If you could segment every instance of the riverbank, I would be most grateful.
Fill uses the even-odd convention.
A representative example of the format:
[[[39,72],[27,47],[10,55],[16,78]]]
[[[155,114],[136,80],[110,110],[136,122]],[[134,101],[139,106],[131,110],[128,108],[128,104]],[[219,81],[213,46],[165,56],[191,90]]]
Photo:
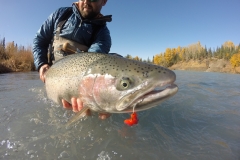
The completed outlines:
[[[22,60],[21,58],[19,59],[12,59],[4,60],[0,60],[0,74],[3,73],[18,72],[35,71],[35,67],[32,60],[31,59],[29,60]]]
[[[197,71],[208,72],[212,72],[229,73],[240,74],[240,67],[237,67],[233,68],[230,63],[229,61],[222,59],[214,59],[208,60],[206,59],[201,61],[197,60],[190,60],[187,62],[180,62],[170,67],[169,68],[169,69],[176,70],[188,70]],[[35,69],[34,65],[32,61],[25,62],[17,61],[13,59],[2,62],[0,62],[0,74],[2,73],[19,72],[34,71]]]
[[[176,70],[191,70],[195,71],[212,72],[229,73],[240,74],[240,67],[237,67],[233,68],[230,63],[229,61],[223,59],[219,59],[213,58],[211,59],[205,59],[201,61],[199,60],[190,60],[187,62],[180,62],[176,64],[172,65],[174,66],[169,67],[169,69]]]

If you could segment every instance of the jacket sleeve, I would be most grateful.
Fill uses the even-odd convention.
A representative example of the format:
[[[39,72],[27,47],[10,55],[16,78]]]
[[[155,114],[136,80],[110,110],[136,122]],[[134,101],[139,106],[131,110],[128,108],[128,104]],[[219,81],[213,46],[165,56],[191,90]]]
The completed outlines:
[[[110,33],[107,27],[108,26],[104,26],[104,27],[100,29],[95,38],[93,43],[88,50],[88,52],[92,52],[105,53],[109,53],[111,46],[111,38]]]
[[[37,70],[39,71],[40,67],[43,65],[48,63],[47,57],[48,47],[51,42],[52,38],[53,38],[54,26],[54,20],[56,16],[56,12],[52,14],[51,14],[46,21],[42,24],[40,28],[37,32],[34,39],[33,40],[33,51],[34,63]]]

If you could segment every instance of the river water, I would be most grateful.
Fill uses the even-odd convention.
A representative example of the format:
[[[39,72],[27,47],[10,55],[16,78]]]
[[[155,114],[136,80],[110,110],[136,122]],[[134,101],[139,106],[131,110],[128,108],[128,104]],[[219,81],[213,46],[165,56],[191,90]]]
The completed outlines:
[[[114,114],[107,120],[99,120],[97,114],[82,119],[68,128],[63,125],[69,120],[73,113],[58,106],[47,99],[43,83],[39,79],[38,72],[0,74],[0,159],[20,159],[18,160],[34,159],[47,160],[64,159],[117,160],[135,159],[144,160],[192,159],[217,160],[240,160],[240,75],[202,72],[175,71],[177,76],[176,84],[180,87],[177,94],[161,104],[159,106],[146,111],[139,112],[139,124],[133,127],[128,127],[123,123],[124,119],[129,118],[129,114]]]

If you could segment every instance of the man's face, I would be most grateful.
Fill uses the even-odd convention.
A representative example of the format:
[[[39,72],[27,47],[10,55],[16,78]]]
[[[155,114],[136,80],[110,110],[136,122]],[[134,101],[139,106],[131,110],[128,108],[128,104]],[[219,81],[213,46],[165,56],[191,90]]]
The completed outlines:
[[[81,14],[83,18],[91,19],[95,17],[100,13],[102,6],[104,6],[106,4],[107,0],[96,0],[95,2],[91,2],[91,0],[79,0],[79,9]]]

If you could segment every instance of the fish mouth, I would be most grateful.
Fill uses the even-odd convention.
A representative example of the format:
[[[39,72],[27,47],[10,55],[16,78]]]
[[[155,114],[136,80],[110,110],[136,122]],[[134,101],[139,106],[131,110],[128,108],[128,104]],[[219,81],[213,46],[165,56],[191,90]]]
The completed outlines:
[[[149,109],[154,107],[158,105],[163,101],[171,97],[176,94],[178,90],[178,86],[176,84],[172,83],[173,84],[165,84],[167,85],[153,87],[153,88],[148,90],[136,99],[125,109],[119,112],[127,113],[128,112],[133,112],[133,109],[134,107],[134,111],[140,111]]]

